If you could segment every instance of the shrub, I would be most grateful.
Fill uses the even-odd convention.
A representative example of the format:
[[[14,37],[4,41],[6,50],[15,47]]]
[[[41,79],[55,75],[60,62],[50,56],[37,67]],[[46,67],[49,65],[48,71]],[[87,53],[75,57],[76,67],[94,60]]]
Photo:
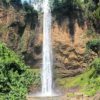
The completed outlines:
[[[9,49],[3,44],[0,43],[0,99],[5,100],[25,100],[26,98],[26,93],[27,95],[29,84],[30,86],[33,82],[34,79],[35,81],[36,76],[34,74],[29,68],[30,67],[26,66],[19,56],[14,53],[14,52]]]
[[[100,58],[96,58],[91,64],[92,65],[90,66],[95,68],[96,75],[100,74]]]
[[[96,58],[90,65],[90,70],[94,69],[93,70],[93,71],[89,76],[88,83],[85,89],[84,88],[84,93],[90,96],[91,96],[95,95],[99,90],[100,92],[100,58]]]
[[[100,20],[100,5],[94,12],[93,14],[96,19]]]
[[[30,4],[25,1],[23,4],[23,6],[24,10],[28,13],[32,13],[36,12],[34,9],[34,7],[30,5]]]
[[[94,40],[88,41],[86,45],[87,49],[90,50],[91,50],[98,54],[99,57],[100,53],[99,55],[100,51],[100,39],[96,39]]]

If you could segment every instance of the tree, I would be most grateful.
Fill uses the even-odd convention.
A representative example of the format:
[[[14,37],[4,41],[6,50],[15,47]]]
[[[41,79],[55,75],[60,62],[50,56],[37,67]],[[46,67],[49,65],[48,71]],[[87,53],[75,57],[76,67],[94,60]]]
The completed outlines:
[[[22,4],[21,0],[1,0],[0,3],[1,4],[2,2],[2,5],[7,7],[10,6],[15,6],[13,7],[17,6],[21,7],[22,5]]]
[[[100,31],[99,25],[100,23],[100,4],[99,0],[84,0],[84,10],[86,18],[88,21],[89,25],[88,26],[90,27],[87,27],[91,29],[92,28],[93,30],[93,27],[95,31],[99,33]]]
[[[60,26],[67,18],[68,20],[68,24],[66,23],[67,26],[69,30],[70,36],[73,43],[74,41],[75,28],[75,24],[77,20],[79,26],[83,28],[84,24],[84,20],[83,11],[81,7],[81,3],[79,3],[79,1],[81,2],[81,0],[78,1],[78,0],[54,0],[52,10],[52,15],[53,15],[55,19],[58,23]]]
[[[33,73],[33,72],[30,71],[28,66],[26,66],[19,56],[14,53],[14,52],[7,48],[4,44],[0,43],[0,99],[3,100],[25,100],[26,98],[26,94],[28,91],[28,87],[31,83],[32,85],[33,80],[35,77]]]

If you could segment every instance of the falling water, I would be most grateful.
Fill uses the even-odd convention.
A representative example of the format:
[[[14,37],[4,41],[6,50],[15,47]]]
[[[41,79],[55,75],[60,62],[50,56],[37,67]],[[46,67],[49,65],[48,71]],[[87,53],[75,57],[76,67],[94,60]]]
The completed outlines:
[[[52,96],[52,91],[53,93],[52,88],[52,67],[53,63],[52,52],[51,37],[51,12],[49,2],[49,0],[44,0],[43,3],[44,4],[43,9],[44,14],[43,17],[43,61],[42,76],[42,95],[45,96]]]

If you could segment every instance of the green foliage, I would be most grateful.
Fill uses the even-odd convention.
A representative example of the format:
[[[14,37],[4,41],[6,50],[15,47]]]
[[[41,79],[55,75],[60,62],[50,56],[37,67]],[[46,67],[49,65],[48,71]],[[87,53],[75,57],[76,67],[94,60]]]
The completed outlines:
[[[8,1],[10,3],[16,4],[17,5],[21,4],[21,0],[5,0]]]
[[[34,8],[33,6],[26,2],[22,3],[21,0],[1,0],[0,3],[5,9],[10,9],[8,8],[13,9],[14,9],[16,13],[16,11],[20,14],[18,15],[23,15],[25,17],[23,21],[23,23],[17,22],[15,22],[16,26],[17,24],[19,29],[18,31],[18,34],[21,34],[21,37],[23,33],[25,28],[27,25],[30,26],[31,30],[32,28],[33,30],[38,22],[38,13]],[[3,30],[4,29],[4,32],[2,33],[5,33],[5,29],[3,28],[0,28]],[[23,24],[24,23],[26,24]],[[8,27],[7,28],[8,30]]]
[[[53,6],[52,10],[54,14],[57,13],[64,15],[69,14],[67,13],[71,13],[69,12],[75,10],[78,6],[79,1],[77,4],[76,0],[69,0],[71,1],[67,0],[54,0],[53,5]]]
[[[96,77],[98,75],[100,75],[100,58],[96,58],[91,64],[91,67],[95,68],[95,73]]]
[[[94,18],[95,18],[99,20],[100,20],[100,5],[93,13]]]
[[[24,9],[27,13],[31,13],[35,11],[33,7],[25,1],[23,4],[23,7]]]
[[[7,48],[4,44],[0,43],[0,99],[5,100],[24,100],[26,99],[26,95],[28,91],[28,87],[34,82],[37,77],[37,75],[36,77],[37,73],[35,75],[32,70],[30,70],[28,66],[25,65],[23,61],[19,58],[19,56],[14,53],[14,52]]]
[[[84,95],[85,94],[89,96],[93,96],[94,95],[99,91],[100,91],[100,58],[96,58],[90,65],[90,67],[83,73],[82,74],[75,77],[71,77],[67,78],[59,79],[56,81],[60,84],[59,85],[69,88],[78,87],[80,88],[80,93],[81,91]]]
[[[27,24],[30,25],[31,29],[34,29],[36,25],[38,22],[38,14],[36,10],[33,9],[35,8],[26,2],[24,2],[23,5],[23,10],[24,10],[26,15],[25,16],[25,22],[27,26]]]
[[[96,32],[98,32],[99,34],[100,30],[99,26],[100,14],[100,5],[99,0],[85,0],[84,3],[84,9],[83,9],[85,13],[86,18],[88,21],[88,27],[90,28],[94,28]]]
[[[75,19],[73,20],[76,20],[77,18],[78,22],[77,20],[78,24],[81,19],[81,23],[83,19],[83,22],[85,18],[86,19],[87,25],[89,29],[93,28],[93,30],[94,30],[99,33],[100,33],[99,23],[100,17],[100,4],[99,0],[95,1],[96,0],[69,0],[71,1],[67,0],[53,0],[52,12],[58,22],[58,19],[62,22],[65,18],[69,16],[70,19],[70,16],[72,20],[72,17],[69,15],[72,15]]]
[[[5,7],[14,6],[15,7],[16,6],[20,6],[18,7],[22,6],[21,0],[1,0],[0,3],[1,5]]]
[[[60,80],[57,80],[60,82],[57,82],[61,84],[59,85],[63,85],[63,86],[68,88],[75,87],[77,86],[78,88],[78,86],[82,88],[85,88],[83,87],[89,83],[87,82],[91,79],[89,79],[91,74],[94,72],[94,69],[90,69],[92,70],[89,70],[80,75],[79,75],[75,77],[64,78]]]
[[[53,3],[52,11],[55,13],[59,13],[60,14],[61,13],[62,15],[66,15],[70,13],[70,11],[78,11],[76,10],[81,9],[81,4],[82,6],[83,2],[82,0],[69,0],[71,1],[67,0],[54,0]],[[60,12],[61,10],[62,12]],[[57,10],[58,10],[58,11],[57,12]]]
[[[93,29],[89,29],[89,27],[86,32],[87,37],[88,36],[91,36],[96,37],[96,32],[93,31]]]
[[[85,90],[83,90],[85,94],[92,96],[93,95],[97,92],[100,91],[100,58],[96,58],[90,65],[90,68],[95,70],[91,73],[89,77],[88,86],[83,89]],[[87,87],[88,87],[88,88],[87,89]]]
[[[80,5],[81,0],[77,1],[79,0],[54,0],[52,10],[52,14],[55,19],[58,23],[60,25],[62,25],[63,22],[67,21],[66,26],[67,24],[67,28],[68,27],[72,42],[74,42],[75,28],[75,23],[77,22],[79,26],[83,28],[84,26],[84,19],[83,12]]]
[[[95,40],[88,41],[86,45],[87,49],[89,49],[93,51],[98,54],[99,57],[100,49],[100,39],[93,39]]]

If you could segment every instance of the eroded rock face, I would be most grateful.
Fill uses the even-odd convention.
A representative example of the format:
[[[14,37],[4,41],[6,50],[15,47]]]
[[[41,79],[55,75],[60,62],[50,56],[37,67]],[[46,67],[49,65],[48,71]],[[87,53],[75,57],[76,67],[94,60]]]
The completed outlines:
[[[27,65],[29,65],[33,67],[41,67],[42,65],[42,47],[43,33],[42,17],[40,14],[37,18],[36,16],[37,23],[34,21],[30,23],[26,23],[25,21],[26,15],[23,13],[16,12],[16,10],[12,8],[6,9],[0,8],[0,41],[1,41],[5,42],[8,46],[9,47],[18,53],[22,55]],[[53,48],[54,62],[55,72],[56,76],[62,77],[66,77],[73,76],[80,74],[88,65],[88,63],[92,61],[96,55],[95,53],[85,53],[85,45],[88,40],[89,40],[86,36],[85,38],[86,25],[83,26],[85,27],[80,27],[76,22],[74,26],[74,32],[73,36],[71,35],[68,27],[66,23],[67,23],[67,20],[60,25],[55,21],[52,24],[52,42]],[[33,30],[31,27],[32,23],[36,23],[36,24]]]
[[[9,47],[19,54],[23,55],[23,57],[26,63],[27,64],[31,66],[39,66],[39,64],[37,64],[40,59],[41,61],[41,49],[42,51],[41,43],[42,45],[41,40],[40,38],[42,38],[41,33],[42,27],[40,27],[41,22],[39,22],[39,20],[38,15],[34,14],[34,19],[32,19],[30,22],[31,17],[33,18],[32,16],[30,15],[25,14],[27,13],[21,12],[16,10],[16,8],[10,7],[8,9],[4,8],[0,8],[0,41],[1,41],[7,44],[8,48]]]
[[[68,77],[77,75],[83,72],[84,70],[93,59],[97,56],[96,54],[92,52],[90,53],[86,53],[86,42],[90,39],[85,37],[85,32],[87,28],[85,24],[84,27],[80,27],[76,22],[75,24],[75,28],[74,35],[72,38],[71,36],[68,28],[66,24],[64,23],[67,21],[64,22],[59,26],[55,21],[52,27],[52,39],[53,43],[54,59],[54,64],[56,71],[55,71],[57,76],[60,77]],[[72,40],[73,37],[73,42]]]

